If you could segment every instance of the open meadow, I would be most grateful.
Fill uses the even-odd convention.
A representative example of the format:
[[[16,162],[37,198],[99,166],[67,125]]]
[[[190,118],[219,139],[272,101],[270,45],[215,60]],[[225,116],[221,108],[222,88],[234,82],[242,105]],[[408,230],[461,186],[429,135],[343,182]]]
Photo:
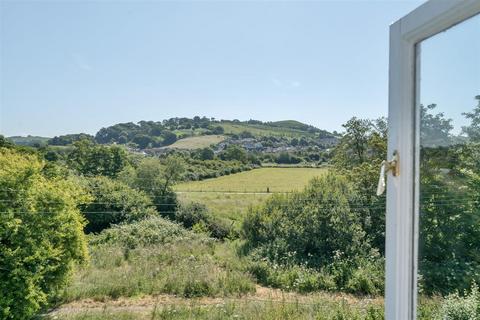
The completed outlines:
[[[229,192],[244,193],[289,192],[302,189],[312,178],[322,175],[328,169],[324,168],[260,168],[231,175],[210,179],[182,183],[175,186],[175,191],[180,192]]]
[[[278,136],[295,137],[310,136],[314,136],[314,135],[305,130],[299,130],[298,128],[282,127],[278,127],[261,124],[232,123],[230,122],[222,122],[219,124],[223,127],[225,134],[240,134],[243,132],[247,131],[251,133],[256,136]]]
[[[208,147],[219,143],[226,139],[226,137],[222,135],[203,135],[199,136],[194,136],[181,139],[178,140],[174,143],[168,146],[168,148],[183,149],[198,149]]]
[[[210,179],[179,184],[176,188],[179,200],[183,203],[191,202],[192,201],[204,204],[213,215],[222,219],[229,221],[238,230],[249,208],[263,203],[266,199],[277,193],[289,192],[303,188],[311,179],[324,173],[328,169],[310,168],[260,168],[231,175]],[[267,187],[269,191],[267,194]]]

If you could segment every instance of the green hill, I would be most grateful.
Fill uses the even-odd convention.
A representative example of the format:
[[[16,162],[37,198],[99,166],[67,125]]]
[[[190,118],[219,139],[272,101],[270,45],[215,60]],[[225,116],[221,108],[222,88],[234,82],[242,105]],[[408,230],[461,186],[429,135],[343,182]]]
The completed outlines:
[[[330,138],[334,136],[329,132],[295,120],[287,120],[271,122],[264,122],[257,120],[240,121],[236,120],[217,120],[213,118],[201,117],[196,116],[192,118],[172,118],[159,121],[145,121],[120,123],[100,129],[95,136],[84,134],[68,134],[52,138],[32,136],[23,137],[17,136],[8,138],[16,144],[29,146],[50,144],[55,145],[69,145],[77,140],[86,138],[101,144],[117,144],[135,146],[141,149],[164,147],[183,148],[188,149],[200,147],[207,145],[219,143],[221,139],[204,138],[192,139],[194,137],[233,135],[238,135],[243,138],[248,137],[266,137],[270,136],[290,138],[310,138],[315,139]],[[193,147],[189,145],[193,142]]]
[[[29,135],[25,137],[21,136],[15,136],[7,137],[7,139],[17,145],[29,146],[40,145],[46,145],[48,140],[51,140],[48,137],[34,136]]]
[[[228,121],[221,121],[219,125],[223,127],[225,134],[240,134],[245,131],[250,133],[255,136],[273,136],[300,137],[318,137],[322,138],[329,137],[333,137],[333,135],[327,131],[293,120],[288,120],[273,122],[267,122],[263,123],[259,121],[251,120],[246,122]]]

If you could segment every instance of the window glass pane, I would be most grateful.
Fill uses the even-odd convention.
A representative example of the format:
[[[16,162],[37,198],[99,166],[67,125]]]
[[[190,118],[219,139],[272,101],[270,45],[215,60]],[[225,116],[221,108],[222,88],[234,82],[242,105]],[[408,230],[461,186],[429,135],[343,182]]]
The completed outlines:
[[[461,311],[468,315],[464,319],[477,319],[480,296],[468,293],[477,290],[475,283],[480,283],[480,41],[480,16],[476,16],[458,25],[420,43],[420,68],[419,72],[420,90],[419,102],[420,114],[420,217],[419,261],[418,286],[420,300],[418,313],[420,318],[457,319]]]

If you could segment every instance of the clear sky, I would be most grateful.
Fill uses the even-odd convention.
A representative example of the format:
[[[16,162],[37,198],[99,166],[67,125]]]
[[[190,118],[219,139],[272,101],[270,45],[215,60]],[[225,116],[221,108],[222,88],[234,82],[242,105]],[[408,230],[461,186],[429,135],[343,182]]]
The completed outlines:
[[[437,103],[436,112],[442,112],[446,118],[452,119],[453,133],[457,134],[461,133],[462,126],[470,125],[470,121],[461,113],[471,112],[478,102],[473,98],[480,94],[480,16],[478,15],[446,31],[427,39],[421,43],[420,84],[420,102],[426,105]]]
[[[121,1],[75,2],[68,1],[46,2],[1,1],[0,6],[0,133],[8,136],[25,134],[48,136],[79,132],[94,133],[102,127],[121,122],[155,120],[178,116],[192,117],[196,115],[226,119],[247,119],[271,120],[294,119],[329,130],[341,130],[341,124],[353,116],[373,118],[387,115],[388,79],[388,29],[390,24],[419,5],[424,1],[246,2],[147,2]]]

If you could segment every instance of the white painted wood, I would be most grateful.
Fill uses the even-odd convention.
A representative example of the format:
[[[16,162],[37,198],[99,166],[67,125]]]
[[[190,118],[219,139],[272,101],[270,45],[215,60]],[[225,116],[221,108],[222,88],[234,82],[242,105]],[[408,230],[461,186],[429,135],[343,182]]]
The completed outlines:
[[[419,63],[420,41],[445,30],[475,15],[480,13],[480,0],[463,0],[457,1],[431,0],[390,26],[389,105],[389,124],[388,159],[396,149],[399,153],[400,175],[396,177],[389,175],[387,185],[386,248],[385,316],[387,320],[403,320],[416,319],[418,243],[419,200],[418,188],[419,184],[419,127],[418,92],[420,88],[416,79]]]
[[[400,163],[400,175],[396,177],[389,175],[387,185],[386,245],[386,268],[385,311],[386,319],[402,320],[413,319],[414,299],[412,286],[414,279],[412,250],[413,246],[413,190],[414,186],[413,179],[413,154],[414,150],[413,145],[414,129],[413,125],[415,92],[414,88],[415,70],[414,47],[404,40],[401,35],[401,23],[397,22],[390,27],[390,59],[389,82],[389,125],[388,158],[397,149]]]

